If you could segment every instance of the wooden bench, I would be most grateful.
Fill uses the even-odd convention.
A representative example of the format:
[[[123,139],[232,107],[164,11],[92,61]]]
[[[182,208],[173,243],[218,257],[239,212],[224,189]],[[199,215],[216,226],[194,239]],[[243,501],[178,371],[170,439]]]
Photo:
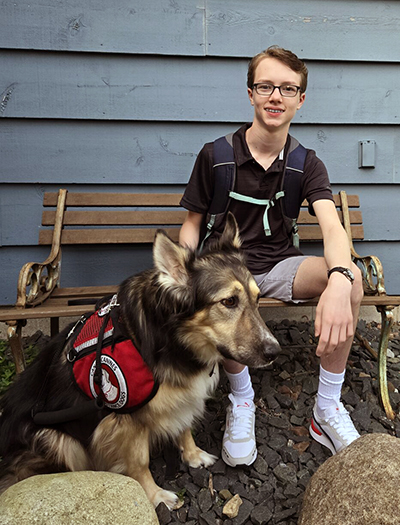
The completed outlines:
[[[24,357],[21,344],[21,329],[29,319],[50,318],[51,335],[58,333],[60,317],[78,317],[92,308],[87,304],[78,304],[81,299],[91,301],[116,292],[117,286],[95,286],[67,288],[60,287],[61,245],[129,244],[134,243],[151,245],[157,228],[163,228],[174,240],[178,240],[179,229],[187,213],[179,205],[181,195],[174,193],[156,194],[138,193],[86,193],[68,192],[62,189],[57,193],[44,193],[42,227],[39,234],[39,245],[48,245],[52,247],[49,257],[42,263],[31,262],[24,265],[20,272],[17,290],[17,302],[13,307],[0,306],[0,320],[7,323],[9,341],[18,372],[24,369]],[[341,192],[334,197],[339,216],[347,232],[354,260],[361,268],[364,276],[365,294],[362,305],[375,306],[381,314],[382,324],[378,355],[380,392],[383,405],[388,418],[394,419],[395,415],[389,400],[386,375],[386,353],[393,320],[393,309],[400,304],[400,296],[390,296],[386,294],[382,265],[376,256],[361,257],[354,251],[353,240],[362,240],[364,236],[362,218],[358,196]],[[299,215],[299,234],[302,241],[322,241],[322,236],[316,218],[308,214],[306,201]],[[269,298],[261,298],[260,308],[279,307],[296,307],[296,305]],[[301,305],[316,306],[317,298]]]

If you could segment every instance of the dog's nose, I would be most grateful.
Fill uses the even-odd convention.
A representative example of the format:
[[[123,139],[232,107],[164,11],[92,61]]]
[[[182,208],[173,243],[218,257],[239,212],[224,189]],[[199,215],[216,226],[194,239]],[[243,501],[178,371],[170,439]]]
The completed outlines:
[[[266,339],[264,349],[264,355],[266,359],[276,358],[279,353],[280,353],[281,349],[279,342],[271,332],[270,331]]]

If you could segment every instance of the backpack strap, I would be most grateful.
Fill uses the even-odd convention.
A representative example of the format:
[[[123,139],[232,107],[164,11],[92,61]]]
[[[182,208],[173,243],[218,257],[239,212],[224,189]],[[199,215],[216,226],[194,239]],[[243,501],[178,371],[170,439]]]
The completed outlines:
[[[213,161],[214,183],[214,191],[213,196],[207,216],[206,232],[200,246],[200,251],[202,250],[205,242],[211,234],[215,226],[216,220],[222,217],[226,214],[230,200],[229,193],[234,187],[236,175],[236,164],[234,159],[233,140],[233,133],[231,133],[214,141],[213,146]]]
[[[290,136],[290,145],[284,169],[284,176],[282,182],[282,190],[284,193],[284,198],[280,200],[284,220],[288,233],[292,240],[293,245],[299,249],[299,238],[297,220],[300,211],[302,198],[301,192],[302,178],[304,171],[304,167],[307,154],[307,149],[303,146],[294,137]]]

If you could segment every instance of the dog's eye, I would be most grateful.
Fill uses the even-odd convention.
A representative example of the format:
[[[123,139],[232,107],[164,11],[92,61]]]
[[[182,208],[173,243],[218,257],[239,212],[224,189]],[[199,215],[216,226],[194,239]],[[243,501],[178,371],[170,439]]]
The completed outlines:
[[[232,297],[225,299],[224,298],[221,302],[225,307],[229,308],[233,308],[237,306],[238,304],[238,299],[236,296],[232,296]]]

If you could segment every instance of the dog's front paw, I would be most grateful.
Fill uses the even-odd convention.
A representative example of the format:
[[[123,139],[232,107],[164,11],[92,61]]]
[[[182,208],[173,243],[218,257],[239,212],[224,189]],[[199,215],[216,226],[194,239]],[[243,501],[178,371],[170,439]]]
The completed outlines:
[[[215,456],[208,453],[204,451],[197,446],[195,449],[189,452],[185,451],[182,452],[182,460],[191,467],[196,468],[203,467],[207,467],[215,463],[218,458]]]
[[[155,508],[162,502],[167,506],[169,510],[173,510],[177,504],[179,500],[179,498],[174,492],[162,489],[158,489],[151,501]]]

